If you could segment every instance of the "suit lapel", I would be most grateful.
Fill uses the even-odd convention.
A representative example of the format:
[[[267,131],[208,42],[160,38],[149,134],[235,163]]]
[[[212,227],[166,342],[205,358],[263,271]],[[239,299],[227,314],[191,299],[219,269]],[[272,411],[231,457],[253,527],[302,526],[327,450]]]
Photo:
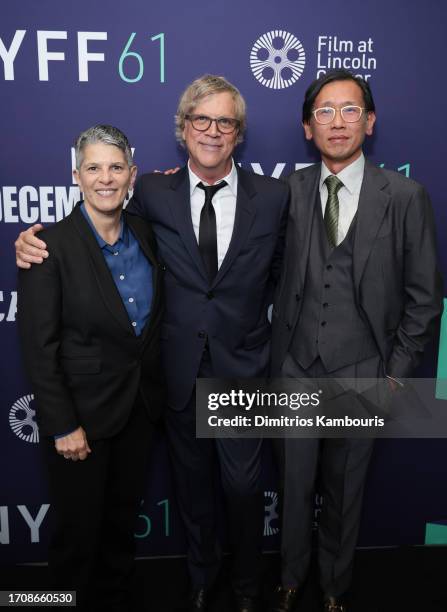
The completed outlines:
[[[190,199],[190,187],[188,171],[186,165],[177,173],[172,176],[171,185],[171,189],[169,197],[169,205],[179,234],[191,258],[194,262],[198,270],[208,283],[208,277],[198,247],[197,241],[192,224]]]
[[[319,191],[319,179],[321,171],[321,164],[313,164],[306,172],[302,172],[296,175],[294,179],[298,181],[298,186],[294,200],[294,206],[296,229],[298,236],[299,253],[296,261],[299,268],[299,277],[301,281],[301,287],[303,287],[305,279],[309,254],[312,225],[315,207],[320,202]]]
[[[91,230],[87,221],[83,215],[79,205],[77,205],[72,214],[72,218],[76,228],[87,249],[92,267],[92,270],[96,278],[98,286],[104,302],[106,306],[121,327],[127,332],[134,335],[134,332],[131,326],[128,315],[126,310],[104,257],[94,235]]]
[[[245,243],[255,216],[256,208],[253,199],[257,192],[249,173],[242,170],[237,167],[238,175],[238,181],[236,207],[235,218],[231,240],[228,249],[221,266],[212,284],[213,287],[219,282],[230,268],[234,260]]]
[[[388,183],[388,181],[383,173],[373,165],[366,161],[363,181],[360,193],[357,217],[357,222],[354,246],[353,259],[353,271],[355,288],[358,293],[358,291],[362,275],[372,247],[387,209],[390,201],[390,197],[383,189]]]
[[[145,226],[147,222],[144,222],[144,227],[142,227],[140,218],[132,214],[127,213],[123,211],[124,218],[128,226],[136,238],[142,250],[153,267],[158,266],[158,262],[150,244],[150,236]]]
[[[151,324],[154,320],[154,315],[158,310],[160,306],[160,301],[161,293],[159,289],[160,280],[159,276],[160,272],[158,261],[152,249],[150,242],[150,236],[145,221],[143,226],[140,218],[123,211],[126,222],[137,240],[139,245],[152,267],[152,279],[153,297],[151,307],[151,314],[148,322],[143,329],[141,337],[144,343],[148,340],[151,328]]]

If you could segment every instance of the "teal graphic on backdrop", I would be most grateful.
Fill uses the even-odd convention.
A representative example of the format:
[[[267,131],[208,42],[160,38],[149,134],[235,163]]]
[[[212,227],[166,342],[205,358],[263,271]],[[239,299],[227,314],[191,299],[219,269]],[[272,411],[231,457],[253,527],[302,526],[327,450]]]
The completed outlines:
[[[446,311],[447,303],[447,299],[444,299],[444,311],[441,322],[440,337],[439,345],[438,364],[437,374],[436,395],[436,399],[447,399],[447,315]]]
[[[433,521],[426,524],[425,537],[425,545],[447,545],[447,520],[442,521]]]
[[[126,83],[134,83],[139,81],[142,79],[144,72],[144,61],[142,55],[133,50],[129,50],[137,33],[133,32],[129,38],[119,60],[119,75]],[[161,33],[150,38],[151,41],[160,41],[160,84],[165,82],[165,33]],[[138,67],[138,71],[135,76],[129,76],[129,73],[125,73],[125,63],[131,63],[132,59]]]
[[[171,532],[170,506],[169,499],[166,498],[156,503],[157,507],[161,508],[161,520],[159,515],[157,519],[159,525],[160,519],[163,527],[163,534],[165,537],[169,537]],[[145,513],[138,513],[138,523],[139,525],[138,530],[134,535],[135,538],[142,539],[149,537],[153,529],[153,520]],[[144,499],[141,503],[142,507],[144,504]]]
[[[408,161],[408,163],[402,164],[396,168],[397,173],[398,172],[402,172],[408,179],[410,176],[411,165]],[[386,164],[383,163],[379,164],[379,168],[384,168]]]

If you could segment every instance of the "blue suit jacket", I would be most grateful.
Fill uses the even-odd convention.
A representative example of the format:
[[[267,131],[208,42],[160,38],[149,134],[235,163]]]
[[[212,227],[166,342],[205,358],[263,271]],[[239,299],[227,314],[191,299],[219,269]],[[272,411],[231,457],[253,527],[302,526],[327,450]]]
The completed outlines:
[[[262,376],[266,373],[269,357],[270,324],[267,317],[267,312],[279,274],[285,231],[289,190],[285,183],[238,169],[238,190],[234,228],[229,248],[216,277],[210,285],[199,251],[191,219],[189,174],[186,167],[174,175],[145,174],[137,182],[132,200],[127,208],[129,212],[142,216],[151,222],[158,242],[159,255],[165,267],[166,310],[161,332],[163,364],[168,385],[168,402],[171,408],[182,411],[192,394],[206,340],[209,345],[215,377],[251,377]]]

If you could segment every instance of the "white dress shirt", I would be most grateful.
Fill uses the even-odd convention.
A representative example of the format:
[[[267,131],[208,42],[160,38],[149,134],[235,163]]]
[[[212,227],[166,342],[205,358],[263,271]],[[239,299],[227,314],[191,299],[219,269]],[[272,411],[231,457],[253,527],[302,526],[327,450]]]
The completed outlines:
[[[218,265],[219,269],[227,252],[232,236],[235,218],[238,180],[237,172],[233,159],[230,173],[215,183],[216,185],[225,180],[228,184],[218,191],[214,196],[212,202],[216,218]],[[206,186],[210,184],[201,179],[192,171],[188,161],[188,166],[190,185],[190,198],[192,222],[195,235],[198,243],[199,239],[200,217],[202,208],[205,202],[205,191],[197,186],[200,181]]]
[[[357,159],[346,167],[336,175],[343,184],[338,192],[339,210],[337,245],[343,241],[347,233],[358,208],[359,196],[364,174],[365,160],[363,153]],[[322,161],[321,173],[319,187],[323,218],[324,216],[328,195],[327,185],[324,182],[327,177],[333,174]]]

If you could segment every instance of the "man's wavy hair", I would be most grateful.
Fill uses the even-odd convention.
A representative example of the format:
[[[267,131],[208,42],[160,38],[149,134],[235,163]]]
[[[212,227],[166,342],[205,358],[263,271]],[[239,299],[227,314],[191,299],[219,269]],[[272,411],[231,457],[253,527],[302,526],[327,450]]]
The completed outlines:
[[[231,94],[235,107],[235,118],[240,122],[236,144],[242,143],[246,127],[246,104],[244,99],[238,89],[223,77],[214,75],[206,74],[192,82],[181,95],[175,117],[175,132],[176,138],[181,145],[185,147],[185,141],[183,137],[183,133],[185,125],[186,115],[193,113],[199,102],[210,95],[227,92]]]

